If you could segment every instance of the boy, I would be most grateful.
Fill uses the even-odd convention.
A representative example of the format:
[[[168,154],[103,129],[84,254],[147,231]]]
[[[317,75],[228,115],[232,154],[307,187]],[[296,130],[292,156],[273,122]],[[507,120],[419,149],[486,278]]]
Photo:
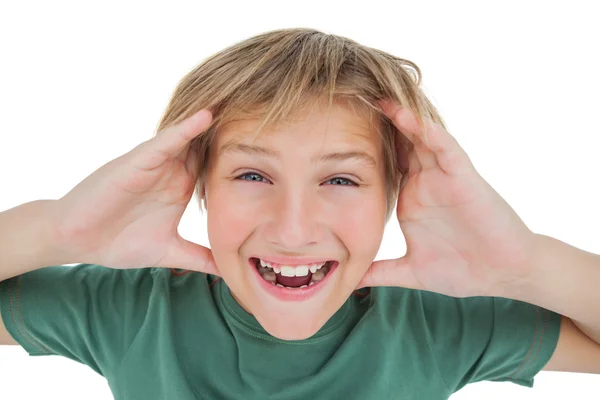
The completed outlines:
[[[4,326],[0,328],[0,343],[20,344],[32,355],[58,354],[86,364],[106,378],[116,399],[204,399],[407,398],[444,399],[471,381],[494,380],[533,386],[533,376],[542,369],[600,373],[600,311],[592,283],[598,280],[599,258],[530,231],[508,205],[481,178],[419,87],[422,75],[415,64],[343,38],[308,29],[276,30],[245,40],[207,59],[180,82],[153,138],[99,169],[59,200],[38,200],[0,213],[0,309]],[[195,190],[207,210],[210,250],[180,238],[176,228]],[[402,259],[373,262],[394,206],[407,243],[407,254]],[[576,286],[561,285],[565,264]],[[61,265],[75,261],[86,262],[73,268]]]

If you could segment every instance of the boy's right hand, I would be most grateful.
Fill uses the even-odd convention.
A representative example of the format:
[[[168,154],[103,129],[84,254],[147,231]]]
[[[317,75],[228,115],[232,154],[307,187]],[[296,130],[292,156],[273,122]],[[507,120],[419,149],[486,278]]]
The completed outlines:
[[[217,274],[211,250],[182,238],[178,233],[179,222],[193,194],[197,178],[198,154],[190,148],[190,142],[210,126],[212,116],[209,111],[203,110],[160,132],[154,137],[142,143],[127,153],[109,162],[94,172],[56,202],[55,227],[56,243],[78,259],[71,262],[92,263],[119,269],[151,267],[178,268],[213,274]]]

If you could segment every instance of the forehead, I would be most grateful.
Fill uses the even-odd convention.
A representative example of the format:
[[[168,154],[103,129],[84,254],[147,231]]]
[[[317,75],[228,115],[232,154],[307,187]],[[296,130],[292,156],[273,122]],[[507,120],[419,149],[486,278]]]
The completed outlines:
[[[249,116],[244,119],[233,121],[224,126],[217,135],[214,147],[218,148],[235,143],[271,145],[284,147],[290,145],[303,147],[312,146],[328,147],[333,146],[358,146],[370,148],[374,151],[381,149],[381,139],[377,129],[377,120],[364,112],[360,112],[342,104],[333,104],[329,113],[328,106],[316,107],[309,110],[301,110],[262,131],[260,135],[256,135],[261,122],[262,115]]]

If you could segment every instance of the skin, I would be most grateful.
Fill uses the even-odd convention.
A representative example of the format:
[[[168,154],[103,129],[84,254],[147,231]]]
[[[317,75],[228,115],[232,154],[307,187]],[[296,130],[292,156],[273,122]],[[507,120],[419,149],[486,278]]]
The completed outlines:
[[[218,272],[230,289],[236,301],[272,335],[283,340],[301,340],[313,336],[351,295],[372,263],[380,246],[385,226],[386,196],[381,140],[376,132],[369,128],[369,120],[338,103],[329,115],[324,111],[301,114],[286,124],[281,124],[267,131],[253,141],[259,120],[237,121],[224,128],[218,135],[212,147],[206,179],[206,192],[209,241]],[[311,298],[303,301],[284,301],[274,298],[261,288],[247,259],[256,254],[301,257],[314,257],[337,260],[339,265],[321,291]],[[364,152],[374,160],[373,166],[362,159],[317,161],[324,154],[337,152]],[[259,146],[278,154],[273,156],[238,149],[222,150],[229,143]]]

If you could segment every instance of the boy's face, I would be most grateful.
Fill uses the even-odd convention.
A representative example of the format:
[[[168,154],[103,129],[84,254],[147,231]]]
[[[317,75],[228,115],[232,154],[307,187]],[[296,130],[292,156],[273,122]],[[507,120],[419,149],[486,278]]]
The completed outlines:
[[[273,336],[286,340],[306,339],[316,333],[350,296],[375,258],[382,239],[385,225],[386,195],[381,140],[365,118],[340,105],[336,105],[329,116],[323,111],[302,114],[292,122],[265,132],[253,142],[259,120],[234,122],[219,132],[211,148],[211,160],[206,179],[206,196],[209,242],[220,274],[229,287],[237,302]],[[258,259],[271,263],[269,268],[257,268]],[[293,286],[308,285],[300,289],[276,286],[273,282]],[[326,262],[319,270],[314,270]]]

